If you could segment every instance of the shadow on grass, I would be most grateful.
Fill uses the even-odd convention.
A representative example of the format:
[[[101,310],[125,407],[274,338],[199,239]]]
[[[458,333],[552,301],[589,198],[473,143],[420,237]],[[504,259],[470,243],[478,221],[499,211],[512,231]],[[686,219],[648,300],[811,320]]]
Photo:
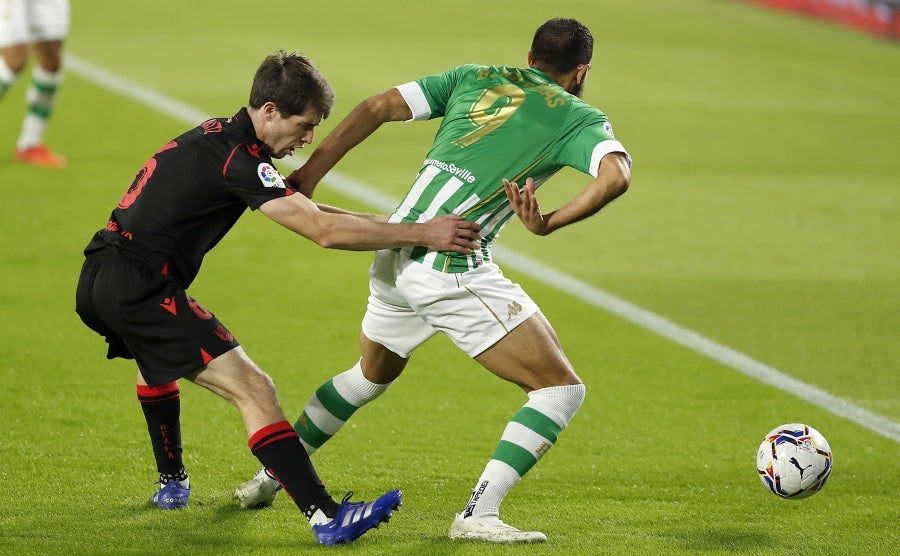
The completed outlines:
[[[288,554],[318,547],[307,521],[295,507],[243,510],[226,495],[214,495],[210,497],[192,497],[187,508],[179,510],[161,510],[148,502],[135,504],[123,509],[123,521],[129,523],[120,547],[123,553],[150,549],[155,553],[217,554],[249,553]]]
[[[685,534],[685,544],[691,551],[750,551],[778,547],[777,539],[770,534],[733,528],[731,529],[709,530],[696,531],[692,534]]]

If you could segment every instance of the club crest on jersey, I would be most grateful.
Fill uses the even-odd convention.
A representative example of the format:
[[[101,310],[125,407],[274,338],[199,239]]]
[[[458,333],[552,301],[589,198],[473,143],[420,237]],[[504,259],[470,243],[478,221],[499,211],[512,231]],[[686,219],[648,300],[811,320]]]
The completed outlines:
[[[285,185],[281,175],[270,163],[260,163],[258,167],[258,174],[262,183],[265,187],[285,189]]]

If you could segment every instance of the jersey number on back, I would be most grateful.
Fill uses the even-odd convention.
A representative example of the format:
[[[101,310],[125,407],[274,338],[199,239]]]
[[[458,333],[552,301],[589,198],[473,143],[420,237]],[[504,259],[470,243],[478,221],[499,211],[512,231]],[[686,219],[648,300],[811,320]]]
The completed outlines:
[[[170,149],[178,146],[175,141],[171,141],[158,150],[145,164],[139,172],[118,205],[118,209],[127,209],[135,202],[155,170],[157,165],[156,155]]]
[[[468,119],[477,128],[453,142],[456,146],[465,147],[470,145],[487,135],[505,122],[523,103],[525,99],[525,92],[519,87],[512,84],[501,84],[487,89],[474,101],[468,112]]]

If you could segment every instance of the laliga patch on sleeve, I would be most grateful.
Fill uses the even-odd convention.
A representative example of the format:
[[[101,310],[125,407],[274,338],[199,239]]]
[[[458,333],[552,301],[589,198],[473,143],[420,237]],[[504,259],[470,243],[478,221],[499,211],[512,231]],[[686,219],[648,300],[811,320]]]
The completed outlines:
[[[614,137],[613,129],[611,124],[607,121],[608,122],[604,122],[604,130],[610,137]]]
[[[279,172],[270,163],[260,163],[258,167],[258,175],[262,183],[265,187],[286,189],[283,178]]]

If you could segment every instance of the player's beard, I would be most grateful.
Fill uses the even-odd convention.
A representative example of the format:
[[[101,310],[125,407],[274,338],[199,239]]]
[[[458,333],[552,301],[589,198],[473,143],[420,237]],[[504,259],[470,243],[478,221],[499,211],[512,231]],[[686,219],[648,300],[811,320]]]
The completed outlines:
[[[579,98],[580,98],[584,88],[584,79],[582,82],[573,84],[571,88],[567,91],[571,94]]]

